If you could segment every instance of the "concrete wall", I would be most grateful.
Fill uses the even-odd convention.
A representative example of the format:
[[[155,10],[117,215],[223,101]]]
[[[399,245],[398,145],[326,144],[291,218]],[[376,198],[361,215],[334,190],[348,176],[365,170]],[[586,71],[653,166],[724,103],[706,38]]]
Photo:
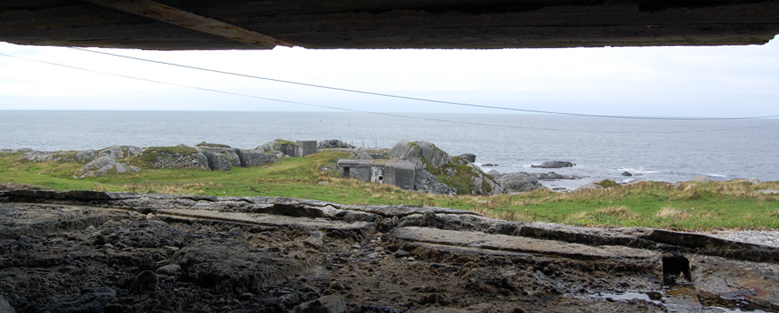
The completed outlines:
[[[349,172],[348,177],[350,177],[354,178],[368,182],[371,178],[371,168],[369,167],[351,167],[350,169],[349,167]]]
[[[297,141],[296,142],[296,151],[295,156],[299,157],[303,157],[317,152],[317,141],[313,140],[299,140]]]
[[[374,164],[372,160],[358,160],[342,159],[337,162],[337,166],[342,169],[342,177],[347,177],[356,178],[368,182],[390,184],[397,186],[404,189],[410,190],[414,188],[415,176],[415,165],[409,162],[381,163]]]
[[[378,183],[380,184],[384,183],[384,171],[383,166],[372,166],[371,169],[371,177],[370,182],[374,183]]]
[[[389,163],[384,166],[384,183],[391,184],[404,189],[410,190],[414,188],[415,176],[415,169],[413,164],[409,163]]]
[[[372,171],[371,173],[372,164],[372,160],[356,160],[342,159],[337,162],[337,166],[341,169],[342,173],[342,177],[347,177],[356,178],[367,182],[371,182]]]

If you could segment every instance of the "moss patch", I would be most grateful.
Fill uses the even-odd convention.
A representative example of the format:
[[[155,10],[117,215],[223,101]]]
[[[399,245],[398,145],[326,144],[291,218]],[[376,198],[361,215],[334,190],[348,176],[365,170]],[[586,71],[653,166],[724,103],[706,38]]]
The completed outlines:
[[[464,165],[449,163],[444,165],[439,168],[433,168],[423,157],[423,160],[425,167],[429,172],[437,177],[439,181],[457,190],[457,193],[463,195],[469,195],[472,191],[477,190],[472,178],[477,176],[471,167]],[[454,175],[449,176],[450,173],[454,173]]]
[[[201,147],[212,148],[227,148],[227,149],[231,148],[229,145],[219,144],[203,142],[200,143],[195,146]]]
[[[283,144],[289,145],[296,146],[296,143],[293,141],[286,140],[280,139],[276,139],[276,144],[274,145],[285,145]]]
[[[614,187],[615,186],[619,186],[619,184],[614,181],[609,179],[605,179],[605,180],[598,182],[594,183],[604,188]]]

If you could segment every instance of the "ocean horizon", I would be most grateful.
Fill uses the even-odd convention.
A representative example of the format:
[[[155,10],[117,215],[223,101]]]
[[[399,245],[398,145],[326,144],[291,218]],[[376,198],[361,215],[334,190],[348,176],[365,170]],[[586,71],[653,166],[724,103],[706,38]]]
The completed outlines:
[[[517,172],[550,172],[587,177],[573,182],[551,182],[546,185],[572,188],[590,181],[608,179],[624,182],[640,179],[674,182],[687,181],[699,176],[720,180],[755,177],[763,181],[779,181],[779,155],[775,146],[779,139],[779,119],[735,120],[685,120],[624,119],[519,114],[397,113],[385,115],[333,112],[218,112],[196,111],[0,111],[0,149],[28,148],[43,151],[98,149],[113,145],[152,146],[194,145],[201,142],[225,144],[238,148],[253,148],[275,139],[300,140],[320,140],[336,139],[364,148],[390,148],[400,140],[431,142],[451,155],[475,153],[477,164],[498,164],[483,170],[494,169],[502,173]],[[532,168],[531,165],[554,160],[569,161],[577,165],[571,168],[551,169]],[[631,173],[631,177],[622,176],[623,171]]]

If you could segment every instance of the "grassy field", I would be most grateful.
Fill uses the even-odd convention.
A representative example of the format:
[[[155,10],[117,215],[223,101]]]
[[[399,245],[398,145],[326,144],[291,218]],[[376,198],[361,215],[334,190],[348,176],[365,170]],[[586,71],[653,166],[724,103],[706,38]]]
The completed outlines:
[[[229,171],[212,171],[197,169],[144,169],[139,173],[112,174],[107,176],[77,179],[72,174],[84,164],[52,162],[34,162],[26,160],[21,154],[0,154],[0,184],[29,185],[58,190],[82,189],[145,193],[189,194],[223,196],[277,196],[313,199],[351,204],[394,204],[440,206],[475,211],[496,218],[515,221],[538,221],[593,226],[642,226],[681,230],[705,230],[731,228],[748,229],[779,229],[779,194],[761,194],[758,190],[779,190],[779,182],[765,182],[758,184],[740,181],[702,183],[692,182],[673,184],[658,182],[642,182],[630,185],[620,185],[604,189],[566,193],[559,193],[543,190],[520,194],[491,196],[457,196],[435,195],[403,190],[392,186],[371,184],[353,179],[340,179],[337,171],[322,171],[339,159],[349,157],[343,153],[323,151],[303,158],[285,158],[272,165],[248,168],[234,168]]]

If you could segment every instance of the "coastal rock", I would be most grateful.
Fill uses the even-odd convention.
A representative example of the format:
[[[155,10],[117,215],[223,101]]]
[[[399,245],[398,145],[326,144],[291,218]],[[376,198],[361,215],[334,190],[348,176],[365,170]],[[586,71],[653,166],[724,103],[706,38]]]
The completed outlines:
[[[324,140],[319,142],[317,148],[320,149],[324,149],[343,148],[353,148],[355,147],[339,140],[334,139],[330,139],[328,140]]]
[[[192,168],[209,169],[207,157],[202,153],[191,147],[181,145],[174,147],[150,147],[145,149],[141,154],[141,158],[146,161],[149,166],[156,168],[168,168],[175,169]]]
[[[388,157],[388,152],[386,151],[380,151],[382,152],[370,153],[370,156],[374,159],[380,160],[383,159],[387,159]]]
[[[629,172],[625,171],[620,175],[628,177],[632,177],[633,175]]]
[[[565,161],[546,161],[539,165],[531,165],[531,167],[536,168],[557,168],[572,167],[576,165],[571,162]]]
[[[89,162],[95,159],[95,150],[85,150],[77,152],[76,157],[75,157],[78,162]]]
[[[438,168],[448,163],[452,163],[452,158],[448,154],[431,143],[423,141],[417,143],[419,148],[419,152],[421,152],[421,157],[424,157],[425,161],[433,167]]]
[[[466,153],[458,156],[456,157],[458,158],[466,160],[471,163],[474,163],[476,159],[476,154]]]
[[[276,154],[272,153],[265,153],[253,150],[235,149],[240,162],[240,166],[245,167],[249,167],[262,165],[275,162],[282,157],[281,153]]]
[[[582,178],[574,175],[566,175],[558,174],[554,172],[549,172],[547,173],[533,173],[534,176],[539,180],[549,181],[554,180],[568,180],[578,179]]]
[[[225,154],[216,152],[208,151],[202,151],[201,153],[205,155],[208,163],[208,167],[212,170],[217,171],[227,171],[231,169],[231,161],[229,156]]]
[[[542,184],[538,180],[535,175],[528,173],[518,172],[520,173],[511,173],[505,174],[501,176],[497,179],[500,184],[505,188],[510,191],[519,192],[524,192],[544,188]]]
[[[502,193],[505,189],[491,176],[486,174],[477,166],[466,159],[460,158],[453,158],[447,153],[431,143],[423,141],[416,142],[400,141],[388,152],[388,156],[392,159],[404,160],[414,164],[417,172],[416,176],[415,189],[434,193],[451,194],[451,188],[458,194],[490,195]],[[447,188],[440,187],[446,185]]]
[[[445,152],[436,147],[434,144],[424,141],[414,142],[400,141],[389,151],[388,156],[391,158],[409,161],[415,164],[417,168],[423,168],[427,164],[434,168],[438,168],[448,163],[452,163],[452,158]]]
[[[535,173],[521,172],[517,172],[517,174],[522,174],[518,176],[534,176],[537,180],[541,181],[568,180],[580,179],[583,178],[578,176],[572,175],[564,175],[553,172],[543,173]],[[492,169],[486,173],[490,175],[497,179],[498,179],[511,173],[503,174],[494,169]]]
[[[79,178],[98,176],[103,176],[109,173],[113,170],[120,174],[125,173],[129,171],[134,172],[141,172],[140,168],[117,162],[106,155],[104,155],[88,163],[82,168],[73,173]]]
[[[111,165],[115,165],[116,161],[108,156],[102,156],[88,163],[84,166],[84,169],[88,171],[93,170],[100,169],[106,166]]]
[[[30,149],[21,149],[18,151],[24,152],[27,159],[31,161],[40,162],[76,162],[77,151],[59,151],[51,152],[41,151],[37,151]]]
[[[229,170],[223,164],[219,164],[219,162],[224,162],[220,156],[206,154],[205,152],[209,152],[226,156],[230,167],[241,167],[242,165],[236,150],[230,147],[229,145],[202,142],[196,145],[197,150],[204,153],[208,159],[209,167],[213,170]]]
[[[278,143],[273,146],[273,151],[279,151],[288,156],[296,156],[297,148],[295,144],[291,142],[286,142],[282,143]]]
[[[102,176],[106,175],[109,171],[117,169],[115,167],[116,164],[109,164],[102,167],[97,171],[96,176]]]
[[[436,194],[442,194],[455,195],[457,194],[457,190],[447,185],[440,182],[436,176],[424,169],[417,169],[415,175],[415,180],[414,189],[420,191]]]
[[[121,159],[132,156],[136,156],[140,154],[142,150],[140,147],[130,146],[112,146],[99,150],[95,152],[95,157],[99,158],[105,156],[115,160]]]
[[[357,148],[350,152],[351,157],[355,159],[366,160],[370,160],[374,158],[368,152],[361,148]]]

